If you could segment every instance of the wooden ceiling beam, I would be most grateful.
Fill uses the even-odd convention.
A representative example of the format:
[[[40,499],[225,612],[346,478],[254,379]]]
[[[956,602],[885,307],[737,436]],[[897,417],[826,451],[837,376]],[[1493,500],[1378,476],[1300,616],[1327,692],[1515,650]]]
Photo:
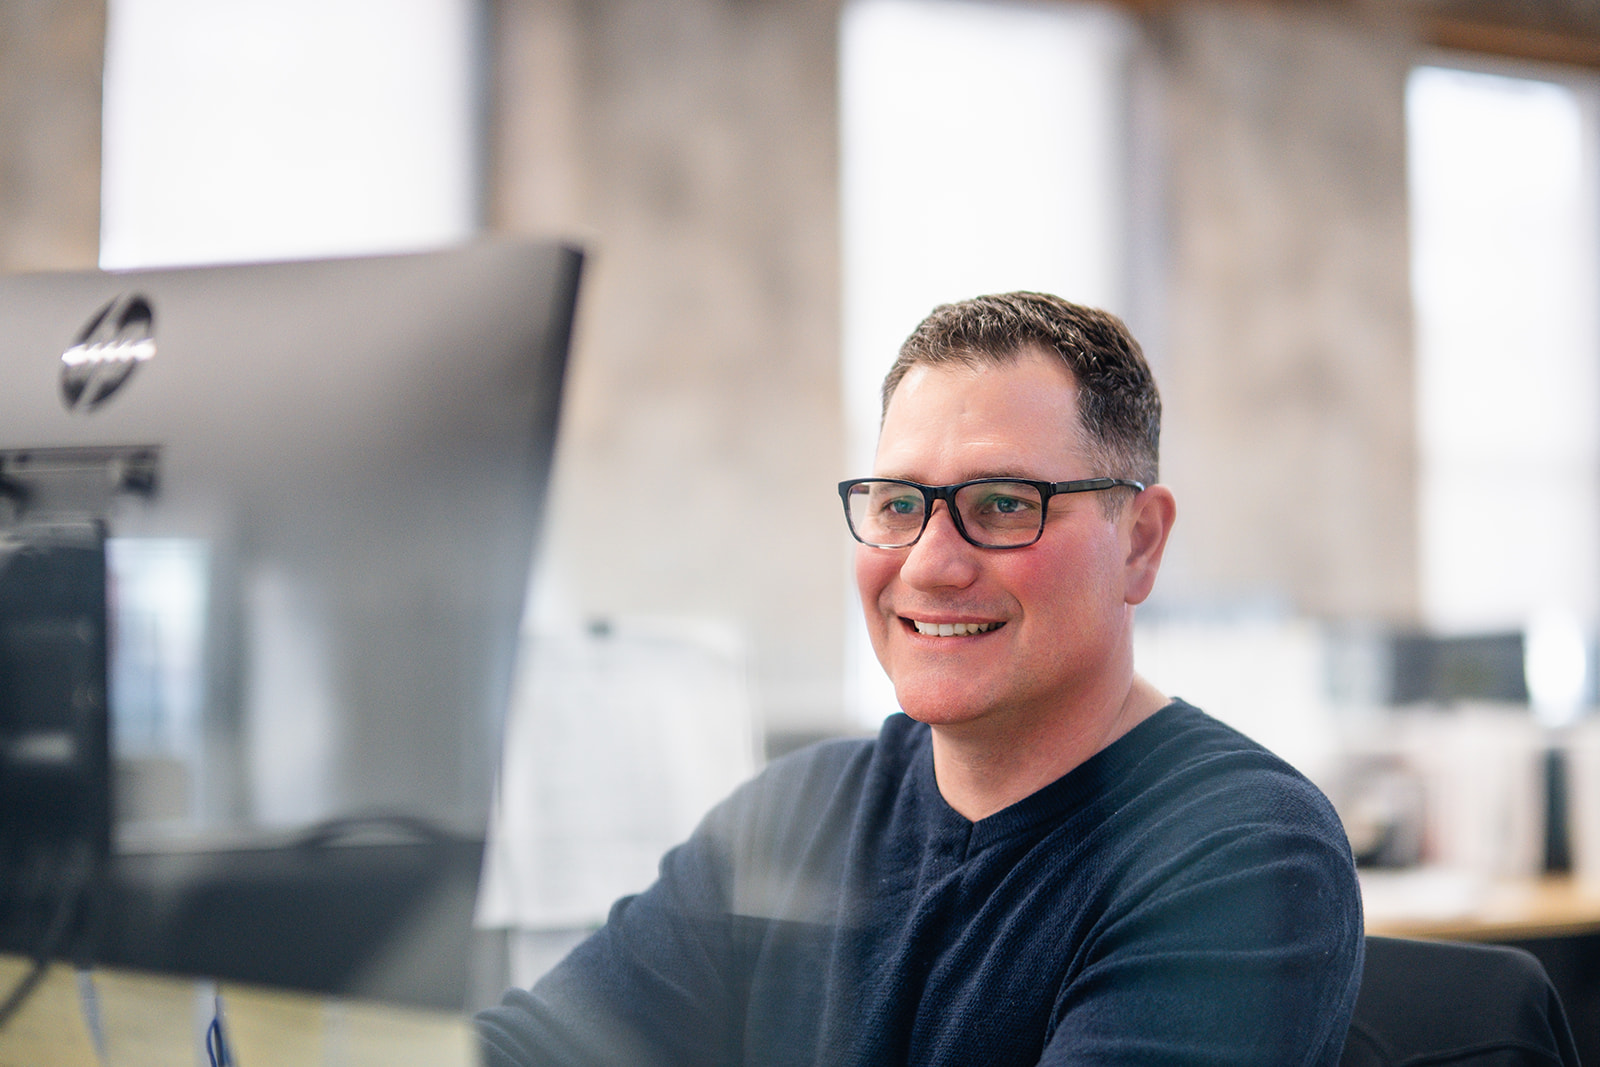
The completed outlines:
[[[1578,66],[1600,69],[1600,36],[1584,33],[1559,32],[1540,27],[1517,26],[1445,16],[1431,16],[1423,21],[1422,26],[1428,43],[1437,47],[1509,58]]]
[[[1345,13],[1353,20],[1364,20],[1378,14],[1398,14],[1414,25],[1419,39],[1428,46],[1506,58],[1578,66],[1600,70],[1600,16],[1593,27],[1554,29],[1546,19],[1534,19],[1535,9],[1512,3],[1477,5],[1480,10],[1441,12],[1437,4],[1349,0],[1110,0],[1117,5],[1143,16],[1156,16],[1196,3],[1224,3],[1261,8],[1303,8]]]

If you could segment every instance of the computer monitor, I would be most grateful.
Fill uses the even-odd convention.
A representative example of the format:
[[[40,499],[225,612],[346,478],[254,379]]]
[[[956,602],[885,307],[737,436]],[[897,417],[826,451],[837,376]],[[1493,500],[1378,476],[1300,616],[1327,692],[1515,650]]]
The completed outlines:
[[[0,536],[64,572],[103,536],[106,642],[102,672],[109,695],[111,858],[91,913],[78,920],[77,952],[110,963],[442,1006],[463,1004],[471,915],[527,581],[551,458],[581,257],[569,246],[504,241],[424,254],[112,273],[94,271],[0,278]],[[0,705],[0,753],[51,753],[37,708],[21,717]],[[68,779],[94,780],[92,741],[64,764]],[[92,737],[95,716],[76,714],[71,729]],[[4,570],[0,568],[0,637],[6,632]],[[80,600],[97,572],[78,566]]]

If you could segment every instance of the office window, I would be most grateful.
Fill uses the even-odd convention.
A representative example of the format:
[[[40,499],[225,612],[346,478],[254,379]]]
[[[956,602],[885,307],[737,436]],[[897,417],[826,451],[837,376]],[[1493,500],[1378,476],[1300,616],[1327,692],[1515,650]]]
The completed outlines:
[[[842,202],[844,266],[844,382],[852,471],[868,470],[876,441],[879,383],[905,334],[938,302],[1018,288],[1052,291],[1082,303],[1123,311],[1127,214],[1127,68],[1136,34],[1125,14],[1088,5],[1035,5],[929,0],[853,0],[844,10],[841,27]],[[853,612],[847,700],[869,724],[896,708],[891,688],[875,662],[860,619]]]
[[[103,118],[101,265],[106,269],[377,253],[442,245],[471,237],[478,217],[478,4],[472,0],[110,0],[108,5]],[[124,822],[160,822],[196,814],[207,775],[201,706],[206,698],[205,615],[210,609],[210,550],[205,543],[118,538],[109,545],[108,564],[116,593],[112,682],[118,709],[115,736]],[[305,766],[314,763],[326,749],[314,640],[299,623],[292,596],[269,585],[251,591],[255,626],[306,666],[293,677],[273,677],[265,691],[302,718]],[[293,818],[319,799],[258,769],[256,787],[270,796],[265,808],[273,818]]]
[[[1547,635],[1552,618],[1586,628],[1594,623],[1600,572],[1600,331],[1597,327],[1597,254],[1594,89],[1586,83],[1432,66],[1415,69],[1408,85],[1407,108],[1417,349],[1417,391],[1420,463],[1421,584],[1425,619],[1446,634],[1521,628],[1533,621]]]
[[[106,268],[371,253],[442,245],[471,236],[478,215],[477,86],[477,4],[471,0],[109,0],[104,95],[101,264]]]

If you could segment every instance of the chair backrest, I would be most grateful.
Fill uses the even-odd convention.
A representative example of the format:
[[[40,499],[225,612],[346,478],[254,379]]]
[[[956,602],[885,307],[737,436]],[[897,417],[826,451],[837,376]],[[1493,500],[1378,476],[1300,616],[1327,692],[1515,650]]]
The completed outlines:
[[[1565,1013],[1553,984],[1537,959],[1524,950],[1500,946],[1367,937],[1363,979],[1340,1067],[1432,1067],[1577,1067],[1579,1062]]]

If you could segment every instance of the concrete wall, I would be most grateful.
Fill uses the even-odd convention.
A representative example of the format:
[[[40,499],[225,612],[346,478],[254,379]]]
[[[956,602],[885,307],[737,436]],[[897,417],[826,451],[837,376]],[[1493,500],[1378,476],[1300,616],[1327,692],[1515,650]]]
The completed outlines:
[[[1406,27],[1305,7],[1209,3],[1184,5],[1155,23],[1153,35],[1165,87],[1167,183],[1166,313],[1162,376],[1167,408],[1163,475],[1179,494],[1181,512],[1163,593],[1182,603],[1262,601],[1318,616],[1414,619],[1418,607],[1411,330],[1405,172],[1404,87],[1415,49]]]
[[[645,613],[723,619],[744,629],[751,643],[761,715],[776,729],[837,723],[840,714],[846,539],[831,484],[843,475],[838,343],[839,333],[835,3],[736,0],[500,0],[495,9],[489,220],[494,231],[575,234],[590,250],[554,494],[548,571],[570,610],[583,617]]]
[[[595,252],[579,326],[574,383],[557,479],[551,562],[578,615],[640,612],[719,616],[745,625],[753,638],[764,717],[779,729],[836,720],[845,591],[842,538],[828,485],[840,475],[835,66],[837,4],[704,0],[501,0],[497,8],[490,217],[494,229],[579,234]],[[1404,77],[1414,47],[1404,29],[1312,6],[1190,3],[1146,17],[1159,145],[1140,165],[1161,165],[1158,239],[1140,241],[1137,274],[1159,288],[1157,300],[1139,299],[1167,397],[1166,473],[1183,507],[1162,599],[1179,606],[1262,601],[1317,615],[1412,619],[1416,610],[1415,514],[1403,118]],[[719,486],[759,478],[788,487],[768,528],[744,533]],[[592,523],[621,492],[640,521],[621,528]]]
[[[714,617],[749,634],[763,719],[777,730],[839,725],[848,550],[830,485],[844,472],[840,401],[836,63],[838,0],[493,0],[486,224],[496,232],[574,235],[591,249],[556,486],[550,553],[556,598],[576,618],[638,614]],[[1415,508],[1402,105],[1415,34],[1356,8],[1210,1],[1159,7],[1145,17],[1158,144],[1138,185],[1158,190],[1137,253],[1154,297],[1139,302],[1169,406],[1165,467],[1183,510],[1161,596],[1174,605],[1268,600],[1307,614],[1408,619],[1416,616]],[[0,3],[0,269],[90,266],[97,246],[101,0]],[[754,509],[730,493],[733,484],[767,486]]]
[[[0,271],[12,272],[94,266],[98,259],[101,83],[105,19],[104,0],[8,0],[0,4]]]

